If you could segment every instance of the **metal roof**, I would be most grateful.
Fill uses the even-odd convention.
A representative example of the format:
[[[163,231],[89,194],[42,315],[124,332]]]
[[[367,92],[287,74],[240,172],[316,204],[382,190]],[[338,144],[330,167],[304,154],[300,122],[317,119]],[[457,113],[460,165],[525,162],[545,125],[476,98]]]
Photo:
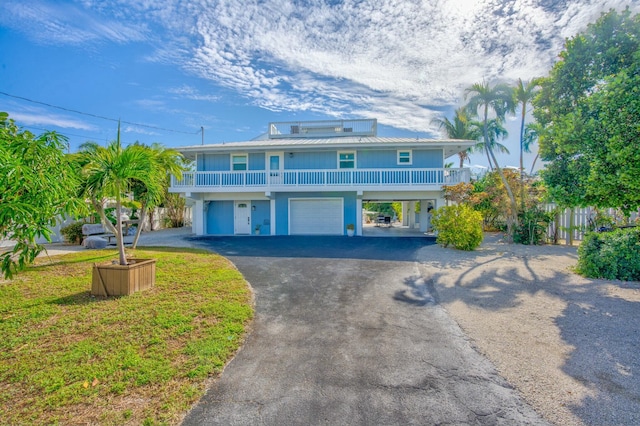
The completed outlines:
[[[194,154],[234,152],[244,151],[248,152],[262,150],[276,151],[280,150],[297,152],[305,150],[320,150],[328,148],[351,149],[358,149],[366,147],[373,148],[391,148],[396,149],[400,147],[409,149],[440,148],[445,149],[445,158],[467,149],[478,142],[470,140],[404,138],[394,137],[342,137],[331,138],[300,138],[278,139],[258,140],[187,146],[175,149],[181,152],[188,158],[193,158]]]

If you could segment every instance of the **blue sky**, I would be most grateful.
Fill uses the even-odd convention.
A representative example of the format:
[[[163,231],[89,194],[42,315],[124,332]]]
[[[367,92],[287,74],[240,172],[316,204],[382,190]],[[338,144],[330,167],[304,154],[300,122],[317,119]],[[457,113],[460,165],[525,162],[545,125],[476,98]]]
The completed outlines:
[[[640,1],[602,0],[437,0],[266,1],[102,0],[57,1],[3,0],[0,5],[0,108],[30,131],[55,130],[69,137],[71,151],[87,140],[103,143],[115,139],[118,118],[122,120],[123,142],[159,142],[171,148],[202,143],[201,126],[205,143],[249,140],[265,132],[269,121],[378,118],[380,136],[441,137],[432,123],[434,117],[451,116],[453,109],[464,103],[464,88],[482,80],[511,82],[547,74],[567,38],[577,34],[611,7],[620,10],[627,6],[640,13]],[[517,165],[518,123],[515,119],[509,121],[510,137],[503,143],[511,149],[513,155],[498,157],[502,165]],[[486,164],[483,154],[474,154],[471,163]]]

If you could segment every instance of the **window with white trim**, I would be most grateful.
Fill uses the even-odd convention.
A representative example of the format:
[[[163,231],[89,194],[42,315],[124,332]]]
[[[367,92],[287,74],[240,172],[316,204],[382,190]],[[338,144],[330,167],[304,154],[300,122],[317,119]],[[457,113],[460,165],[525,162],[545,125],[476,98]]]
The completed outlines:
[[[338,152],[338,169],[354,169],[356,162],[356,155],[355,151],[345,151],[341,152]]]
[[[400,165],[411,165],[412,163],[412,150],[398,150],[397,153],[397,164]]]
[[[231,169],[234,171],[243,171],[248,169],[247,164],[248,166],[248,158],[247,154],[233,154],[231,157]]]

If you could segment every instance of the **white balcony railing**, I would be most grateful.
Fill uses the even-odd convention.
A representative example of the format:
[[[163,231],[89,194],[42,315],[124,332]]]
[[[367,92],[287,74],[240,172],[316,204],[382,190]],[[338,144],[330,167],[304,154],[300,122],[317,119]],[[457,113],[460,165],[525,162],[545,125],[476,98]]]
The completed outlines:
[[[184,172],[181,179],[172,178],[172,187],[174,191],[185,188],[193,189],[226,188],[251,188],[262,189],[289,187],[381,187],[399,186],[450,185],[470,181],[469,169],[431,168],[429,169],[375,169],[323,170],[249,171],[207,172]]]

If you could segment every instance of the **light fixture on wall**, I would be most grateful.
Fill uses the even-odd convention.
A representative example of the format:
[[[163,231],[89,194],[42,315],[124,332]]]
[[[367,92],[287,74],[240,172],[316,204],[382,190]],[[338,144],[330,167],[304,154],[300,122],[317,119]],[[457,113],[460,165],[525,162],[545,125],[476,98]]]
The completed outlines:
[[[289,158],[293,158],[293,154],[294,156],[293,152],[290,152],[289,154]]]
[[[252,205],[252,211],[256,211],[256,206],[254,205]]]

